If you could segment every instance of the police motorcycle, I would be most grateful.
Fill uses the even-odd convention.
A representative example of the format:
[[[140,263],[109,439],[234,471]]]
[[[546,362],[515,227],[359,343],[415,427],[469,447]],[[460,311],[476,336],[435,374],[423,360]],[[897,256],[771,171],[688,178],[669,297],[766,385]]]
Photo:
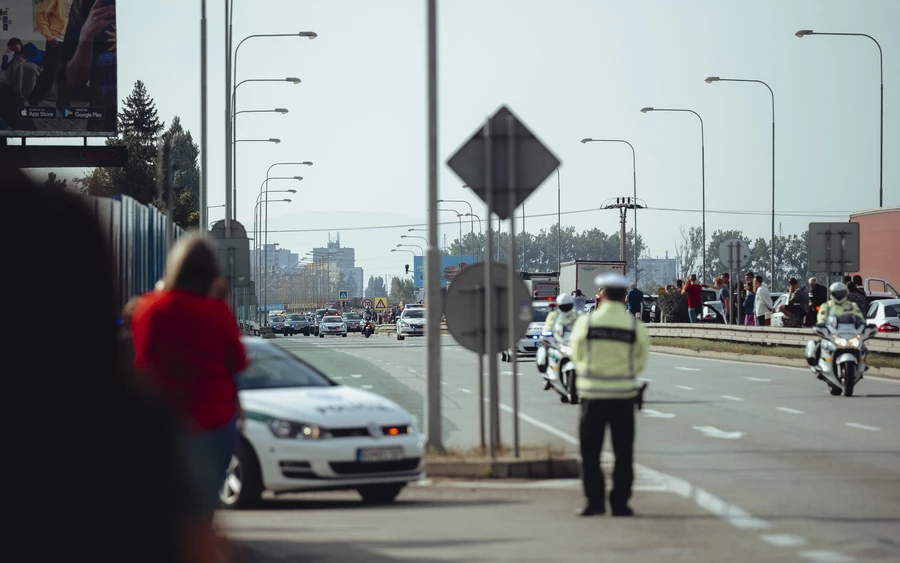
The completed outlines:
[[[364,320],[361,329],[361,333],[367,338],[374,334],[375,330],[374,326],[371,320]]]
[[[544,345],[546,366],[544,370],[539,369],[543,374],[545,385],[544,390],[554,389],[560,396],[561,403],[578,404],[579,401],[576,388],[576,366],[572,356],[572,350],[570,346],[570,334],[575,321],[578,317],[574,315],[566,322],[560,318],[566,305],[570,304],[573,300],[569,294],[559,297],[560,315],[551,332],[543,331],[541,340]]]
[[[852,396],[856,385],[868,369],[865,361],[867,353],[865,342],[877,332],[877,327],[873,325],[866,325],[860,316],[852,314],[829,315],[825,323],[815,325],[813,331],[820,337],[820,341],[810,340],[806,346],[806,356],[810,369],[816,374],[818,379],[826,382],[832,395]]]

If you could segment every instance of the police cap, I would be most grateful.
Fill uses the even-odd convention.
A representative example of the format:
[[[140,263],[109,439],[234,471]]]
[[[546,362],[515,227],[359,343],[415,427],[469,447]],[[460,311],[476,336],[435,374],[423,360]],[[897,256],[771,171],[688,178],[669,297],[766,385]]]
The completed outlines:
[[[597,286],[601,288],[618,288],[627,289],[631,286],[629,280],[622,275],[617,273],[601,273],[596,277],[594,281]]]

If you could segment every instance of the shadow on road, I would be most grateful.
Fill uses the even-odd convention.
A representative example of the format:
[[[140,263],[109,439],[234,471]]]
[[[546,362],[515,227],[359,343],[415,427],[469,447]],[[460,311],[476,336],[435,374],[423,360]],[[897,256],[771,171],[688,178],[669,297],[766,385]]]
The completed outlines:
[[[384,550],[393,549],[425,550],[437,547],[445,548],[457,544],[468,547],[474,544],[500,543],[508,540],[493,540],[489,542],[476,540],[454,541],[409,541],[335,542],[299,542],[279,540],[246,540],[236,541],[234,563],[270,563],[290,561],[328,561],[378,563],[393,563],[411,561],[408,557],[395,557],[384,554]],[[467,561],[470,559],[459,558],[449,559],[445,557],[438,559],[415,557],[417,563],[430,563],[460,561]]]
[[[303,510],[307,511],[351,509],[355,511],[368,509],[387,510],[402,510],[440,508],[457,508],[510,505],[519,503],[519,501],[499,499],[443,500],[405,500],[401,499],[389,504],[378,505],[374,504],[370,505],[355,499],[312,499],[290,498],[265,499],[259,507],[251,510],[276,510],[280,511],[289,510]]]

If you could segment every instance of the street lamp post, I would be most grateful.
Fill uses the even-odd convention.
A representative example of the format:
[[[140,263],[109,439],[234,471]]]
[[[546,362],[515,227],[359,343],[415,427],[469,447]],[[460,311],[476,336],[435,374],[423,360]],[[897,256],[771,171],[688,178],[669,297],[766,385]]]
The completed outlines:
[[[482,224],[481,220],[479,216],[473,213],[468,213],[463,215],[465,216],[473,217],[478,220],[479,226],[479,236],[483,239],[483,233]],[[481,256],[482,262],[484,262],[484,250],[483,241],[482,242],[482,247],[479,253]]]
[[[561,270],[561,199],[561,188],[559,167],[556,168],[558,184],[558,212],[557,235],[557,262],[558,266],[557,273]]]
[[[464,200],[439,199],[437,203],[461,203],[465,204],[469,207],[470,211],[469,215],[471,216],[475,215],[471,204]],[[469,220],[471,221],[471,230],[474,234],[474,221]]]
[[[634,225],[633,256],[634,283],[637,284],[638,280],[638,252],[637,248],[638,244],[637,217],[637,206],[638,206],[636,194],[636,159],[633,145],[629,141],[618,139],[601,139],[585,138],[580,141],[584,144],[591,142],[610,142],[625,143],[631,148],[633,163],[633,195],[635,204],[634,209],[634,217],[633,221]]]
[[[703,241],[702,248],[702,258],[703,270],[701,279],[706,282],[707,268],[706,254],[705,217],[705,153],[704,126],[702,118],[697,112],[689,109],[677,109],[663,108],[645,107],[641,109],[642,113],[657,111],[670,112],[688,112],[693,114],[699,119],[701,131],[701,159],[702,181],[702,237]],[[682,272],[682,276],[686,275]]]
[[[281,177],[269,177],[261,183],[260,191],[256,199],[257,202],[254,208],[254,239],[258,248],[256,255],[256,282],[259,283],[260,264],[261,254],[258,249],[262,248],[264,254],[266,239],[262,241],[263,246],[259,247],[260,235],[262,220],[261,213],[258,213],[257,209],[263,202],[260,201],[264,194],[269,193],[281,192],[286,193],[296,193],[296,190],[267,190],[267,184],[268,180],[294,180],[301,181],[304,179],[299,176],[283,176]],[[267,253],[264,258],[267,262]]]
[[[872,40],[878,48],[880,61],[880,156],[879,169],[880,173],[879,186],[879,207],[883,207],[883,143],[884,121],[884,93],[883,70],[883,51],[878,41],[868,34],[858,33],[817,32],[811,30],[799,30],[794,34],[799,38],[810,35],[843,36],[865,37]]]
[[[234,147],[230,141],[236,136],[235,124],[231,114],[232,106],[236,108],[236,86],[232,89],[231,84],[232,79],[237,77],[239,49],[245,41],[255,38],[300,37],[314,39],[318,36],[315,32],[307,31],[284,34],[258,34],[250,35],[241,40],[234,51],[233,62],[233,72],[232,74],[231,37],[231,23],[230,19],[226,13],[228,39],[226,43],[226,167],[226,176],[228,180],[226,187],[232,187],[232,198],[234,202],[231,216],[236,219],[237,198],[236,194],[237,188],[233,169]]]
[[[397,245],[397,248],[406,247],[412,247],[419,248],[422,257],[423,256],[424,257],[425,252],[422,246],[415,244],[402,244],[402,243]]]
[[[730,82],[757,83],[765,86],[769,91],[771,96],[772,118],[772,200],[771,223],[771,257],[770,261],[771,279],[771,283],[774,288],[775,280],[775,189],[775,108],[774,93],[769,85],[763,81],[752,79],[736,79],[722,78],[713,76],[705,79],[705,83],[721,82],[719,81]]]

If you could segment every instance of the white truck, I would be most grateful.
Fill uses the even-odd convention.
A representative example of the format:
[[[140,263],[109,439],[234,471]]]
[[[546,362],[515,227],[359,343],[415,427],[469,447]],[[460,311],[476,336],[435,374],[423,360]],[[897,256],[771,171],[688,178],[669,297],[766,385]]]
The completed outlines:
[[[626,275],[625,262],[619,261],[599,261],[578,260],[569,262],[565,262],[560,265],[559,282],[559,288],[560,294],[569,294],[579,288],[588,301],[592,301],[599,291],[599,287],[593,282],[598,274],[612,272]]]
[[[557,273],[526,273],[522,272],[522,277],[530,293],[538,292],[537,299],[545,299],[559,295],[559,279]]]

